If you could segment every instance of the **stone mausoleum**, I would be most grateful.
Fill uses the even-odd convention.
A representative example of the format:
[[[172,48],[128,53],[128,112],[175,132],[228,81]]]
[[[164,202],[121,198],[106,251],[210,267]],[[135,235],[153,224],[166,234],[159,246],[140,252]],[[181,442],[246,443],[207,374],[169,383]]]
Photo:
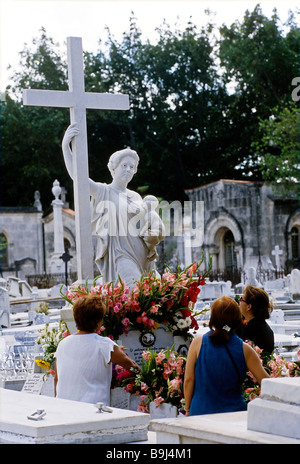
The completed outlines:
[[[263,182],[227,180],[223,179],[191,190],[185,190],[191,202],[204,201],[204,240],[202,249],[193,248],[192,253],[193,260],[199,259],[203,248],[208,262],[208,255],[212,255],[212,270],[241,269],[256,268],[260,265],[262,269],[276,269],[275,246],[279,247],[279,256],[280,268],[289,272],[294,268],[300,268],[300,210],[296,195],[285,196],[274,193],[272,187]]]
[[[33,206],[23,207],[1,207],[0,212],[0,227],[1,249],[0,254],[1,258],[0,265],[0,270],[4,278],[11,276],[15,276],[21,279],[25,279],[27,275],[51,273],[51,262],[55,251],[54,228],[54,212],[52,207],[48,208],[44,211],[40,200],[39,192],[35,192]],[[62,202],[61,212],[62,216],[63,230],[62,235],[63,251],[67,251],[73,257],[68,265],[70,270],[76,271],[76,252],[74,211],[70,209],[68,204],[65,199],[65,190],[62,188],[61,196]],[[61,259],[61,268],[57,269],[57,273],[65,274],[65,264]]]

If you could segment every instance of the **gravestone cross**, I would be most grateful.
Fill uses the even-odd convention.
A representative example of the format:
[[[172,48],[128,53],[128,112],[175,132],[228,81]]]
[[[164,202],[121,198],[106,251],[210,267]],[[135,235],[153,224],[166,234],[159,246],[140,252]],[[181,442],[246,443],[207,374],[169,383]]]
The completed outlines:
[[[129,110],[129,95],[85,92],[82,41],[80,37],[67,37],[69,91],[41,90],[23,89],[23,105],[36,106],[59,107],[69,108],[71,125],[76,123],[80,134],[74,138],[72,149],[74,155],[73,166],[73,182],[75,213],[76,244],[78,280],[83,281],[87,278],[93,279],[93,254],[90,210],[88,158],[86,114],[86,109],[123,110]]]
[[[279,270],[280,268],[280,255],[282,255],[283,251],[279,249],[279,247],[277,244],[271,254],[275,256],[275,262],[276,270]]]

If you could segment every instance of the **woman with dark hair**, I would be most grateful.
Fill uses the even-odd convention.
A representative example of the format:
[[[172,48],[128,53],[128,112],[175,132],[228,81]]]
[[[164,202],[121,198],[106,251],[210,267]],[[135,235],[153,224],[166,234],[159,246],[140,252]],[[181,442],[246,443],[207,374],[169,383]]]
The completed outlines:
[[[241,298],[240,299],[240,308],[246,323],[241,325],[237,333],[244,340],[248,340],[252,342],[261,349],[263,350],[263,354],[270,354],[274,349],[274,334],[270,326],[266,321],[269,317],[273,309],[270,303],[268,294],[263,289],[249,285],[245,289]]]
[[[55,366],[55,397],[90,403],[102,402],[109,407],[110,401],[110,391],[112,375],[112,362],[120,365],[126,369],[134,367],[139,369],[138,365],[123,352],[116,343],[109,338],[98,335],[101,327],[106,309],[102,298],[98,295],[88,295],[77,300],[73,307],[73,312],[74,318],[78,331],[62,340],[59,344],[55,354],[56,359]]]
[[[245,343],[235,334],[235,330],[241,325],[242,317],[239,306],[231,297],[222,297],[214,302],[211,308],[211,315],[209,325],[211,330],[207,333],[194,339],[190,346],[187,359],[184,383],[185,406],[187,415],[197,415],[230,412],[246,410],[246,405],[242,393],[242,384],[248,370],[253,374],[259,383],[269,376],[262,366],[259,357],[251,346]]]

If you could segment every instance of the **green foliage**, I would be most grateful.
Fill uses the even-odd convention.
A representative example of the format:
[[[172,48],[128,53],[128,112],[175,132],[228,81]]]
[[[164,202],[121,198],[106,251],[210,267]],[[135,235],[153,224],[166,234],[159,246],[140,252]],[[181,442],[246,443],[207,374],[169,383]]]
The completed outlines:
[[[260,160],[262,153],[255,144],[261,144],[262,120],[268,120],[277,104],[279,114],[291,99],[291,81],[298,73],[297,65],[299,41],[299,31],[291,15],[284,33],[275,12],[271,19],[266,18],[258,6],[251,13],[247,11],[242,22],[220,27],[220,39],[216,40],[216,31],[209,18],[206,26],[200,29],[190,21],[183,30],[172,31],[166,22],[157,31],[159,38],[156,44],[144,41],[134,17],[130,18],[129,29],[118,43],[107,28],[107,39],[105,43],[100,42],[98,53],[84,52],[86,91],[128,93],[130,97],[130,111],[87,111],[90,178],[96,181],[109,182],[111,177],[107,167],[108,158],[114,151],[129,146],[138,151],[140,158],[138,173],[129,186],[144,192],[147,185],[152,194],[170,200],[186,200],[185,190],[222,178],[262,180]],[[72,206],[72,183],[65,168],[61,151],[61,140],[69,122],[68,109],[23,107],[21,100],[21,88],[67,89],[66,64],[57,44],[41,29],[41,38],[33,40],[33,49],[26,46],[21,55],[21,71],[15,73],[13,87],[8,89],[8,96],[2,106],[1,120],[3,153],[2,158],[3,177],[2,186],[7,206],[32,204],[35,190],[39,190],[44,209],[49,206],[53,198],[51,191],[53,181],[57,178],[66,189]],[[269,165],[268,154],[264,155]],[[283,174],[276,170],[279,178]]]
[[[279,107],[274,108],[273,115],[266,120],[261,120],[259,126],[261,133],[261,139],[253,144],[261,156],[260,163],[260,167],[264,180],[268,181],[275,184],[278,183],[276,190],[282,194],[287,194],[293,192],[297,192],[299,188],[299,168],[300,160],[299,155],[300,151],[299,142],[299,121],[300,112],[298,107],[292,102],[280,111]]]

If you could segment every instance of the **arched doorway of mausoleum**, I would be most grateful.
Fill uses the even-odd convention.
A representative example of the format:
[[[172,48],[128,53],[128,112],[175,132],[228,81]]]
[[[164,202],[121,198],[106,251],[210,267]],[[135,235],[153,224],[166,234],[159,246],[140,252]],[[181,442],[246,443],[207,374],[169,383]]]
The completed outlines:
[[[244,257],[243,236],[241,227],[235,219],[224,213],[213,219],[208,222],[205,229],[204,239],[205,247],[207,254],[212,256],[212,270],[224,272],[227,271],[235,271],[238,269],[242,269]]]

